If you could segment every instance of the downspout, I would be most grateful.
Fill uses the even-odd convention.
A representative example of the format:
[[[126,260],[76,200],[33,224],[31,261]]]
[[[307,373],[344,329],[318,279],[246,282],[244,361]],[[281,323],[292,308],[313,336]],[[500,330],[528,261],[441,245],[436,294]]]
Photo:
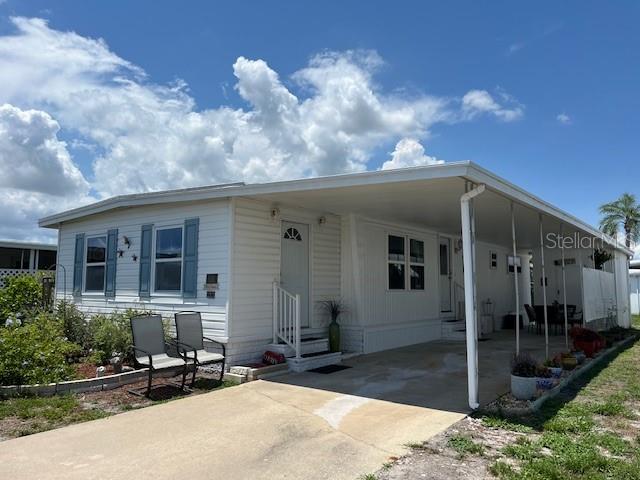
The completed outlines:
[[[482,184],[462,195],[460,200],[463,249],[464,282],[465,292],[465,315],[468,383],[468,402],[470,409],[476,410],[479,406],[478,369],[477,336],[477,317],[474,249],[475,239],[475,223],[472,217],[472,199],[485,191],[485,185]]]

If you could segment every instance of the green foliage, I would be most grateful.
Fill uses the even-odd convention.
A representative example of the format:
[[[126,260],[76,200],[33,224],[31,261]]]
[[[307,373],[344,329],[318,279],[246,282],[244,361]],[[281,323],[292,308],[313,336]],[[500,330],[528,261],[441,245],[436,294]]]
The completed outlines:
[[[86,409],[81,406],[76,396],[70,395],[59,395],[50,397],[24,397],[7,399],[0,402],[0,420],[13,417],[22,420],[16,423],[16,429],[6,432],[12,436],[22,436],[47,430],[69,424],[87,421],[108,416],[107,412],[97,409]]]
[[[482,417],[482,421],[485,426],[492,428],[496,428],[515,432],[528,433],[533,430],[531,426],[524,424],[507,420],[507,419],[495,416],[485,416],[487,417]]]
[[[482,444],[474,442],[469,436],[463,435],[455,435],[450,437],[448,441],[448,446],[453,449],[461,455],[469,454],[473,454],[482,455],[484,451],[484,447]]]
[[[540,455],[540,446],[525,437],[519,437],[514,444],[508,445],[503,448],[503,453],[510,457],[522,460],[532,460],[536,458]]]
[[[53,315],[46,313],[40,313],[30,320],[26,321],[24,325],[0,327],[0,384],[8,385],[15,384],[23,384],[46,383],[69,379],[73,374],[73,370],[67,362],[67,356],[76,352],[78,347],[64,338],[62,323]]]
[[[638,242],[640,239],[640,205],[637,201],[635,196],[628,193],[623,193],[620,198],[612,202],[601,205],[599,210],[602,217],[600,223],[600,229],[607,234],[615,237],[620,228],[623,230],[626,236],[625,241],[626,246],[630,247],[632,242]]]
[[[42,296],[42,287],[35,277],[28,275],[21,275],[8,279],[4,288],[0,289],[0,324],[4,324],[7,318],[15,316],[26,316],[36,310],[40,304]]]
[[[131,348],[132,340],[130,324],[130,317],[140,313],[132,310],[113,313],[109,315],[96,315],[91,318],[89,322],[89,329],[91,341],[92,355],[93,360],[98,364],[106,364],[114,356],[119,356],[124,360],[132,360],[132,355]]]
[[[88,322],[86,316],[81,312],[77,308],[74,304],[64,301],[60,301],[56,307],[55,312],[57,318],[62,322],[64,330],[64,336],[70,341],[78,345],[85,352],[89,350],[92,346],[92,340]]]

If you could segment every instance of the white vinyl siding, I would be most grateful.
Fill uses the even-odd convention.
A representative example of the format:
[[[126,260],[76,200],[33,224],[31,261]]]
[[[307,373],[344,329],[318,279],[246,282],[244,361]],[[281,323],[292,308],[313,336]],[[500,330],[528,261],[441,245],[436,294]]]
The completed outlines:
[[[199,310],[202,314],[206,335],[222,338],[226,338],[226,310],[229,287],[228,263],[229,249],[229,201],[224,199],[179,204],[143,206],[108,212],[63,225],[59,233],[59,261],[66,270],[66,298],[75,302],[81,310],[91,313],[105,313],[129,308],[157,312],[170,319],[174,313],[183,310]],[[198,286],[197,298],[184,299],[174,294],[155,293],[149,298],[140,298],[138,292],[139,274],[140,238],[142,225],[153,224],[155,229],[170,226],[183,226],[185,219],[199,217]],[[76,233],[84,233],[87,237],[104,233],[111,228],[118,228],[118,249],[123,251],[123,256],[117,258],[116,282],[116,295],[113,299],[88,295],[72,298],[75,239]],[[219,287],[214,298],[207,298],[204,286],[207,273],[219,273]],[[57,297],[62,299],[64,286],[63,269],[57,269]],[[130,249],[123,243],[123,235],[131,241]]]
[[[340,297],[340,220],[335,216],[280,206],[279,218],[272,219],[270,213],[272,207],[271,203],[245,199],[236,199],[234,208],[233,279],[232,317],[230,323],[230,334],[236,342],[247,342],[262,340],[269,344],[272,336],[272,286],[274,281],[279,281],[280,267],[281,229],[281,221],[285,220],[308,224],[310,228],[311,281],[310,286],[310,329],[323,329],[328,323],[326,315],[316,307],[320,300]],[[320,216],[325,216],[326,222],[320,225],[318,220]]]

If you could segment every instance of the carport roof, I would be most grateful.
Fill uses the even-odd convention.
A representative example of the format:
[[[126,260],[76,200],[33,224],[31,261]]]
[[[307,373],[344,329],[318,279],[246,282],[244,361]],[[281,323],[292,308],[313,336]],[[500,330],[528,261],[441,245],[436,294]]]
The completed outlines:
[[[488,190],[476,200],[477,233],[479,238],[496,243],[509,243],[511,236],[509,210],[512,200],[516,206],[516,219],[519,245],[523,248],[532,248],[539,243],[538,216],[543,214],[545,231],[559,232],[559,225],[564,224],[564,234],[582,233],[592,237],[602,237],[602,233],[586,223],[472,162],[467,161],[391,170],[366,172],[257,184],[234,183],[118,196],[40,219],[40,227],[58,228],[61,224],[108,211],[146,205],[198,201],[210,199],[241,197],[263,198],[276,204],[285,204],[340,214],[352,213],[393,222],[425,225],[446,233],[456,234],[460,232],[460,218],[459,199],[468,184],[485,184]],[[605,238],[605,242],[631,256],[632,252],[611,238]]]

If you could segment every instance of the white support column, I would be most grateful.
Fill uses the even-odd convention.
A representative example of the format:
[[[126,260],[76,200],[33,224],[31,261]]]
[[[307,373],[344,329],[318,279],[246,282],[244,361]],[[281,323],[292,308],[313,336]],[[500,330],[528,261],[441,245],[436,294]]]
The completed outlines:
[[[564,317],[565,341],[565,346],[567,350],[569,349],[568,334],[568,314],[567,307],[566,284],[565,259],[564,248],[563,223],[561,223],[561,252],[562,274],[563,293]]]
[[[543,303],[544,319],[545,347],[545,358],[548,359],[549,357],[549,347],[548,324],[547,299],[547,285],[545,268],[544,249],[543,224],[542,214],[540,214],[539,217],[540,245],[541,270],[542,280]]]
[[[477,316],[476,293],[475,258],[474,259],[475,240],[474,236],[475,230],[470,203],[473,198],[481,194],[485,189],[484,184],[479,186],[461,196],[461,217],[463,248],[464,281],[465,293],[465,314],[468,381],[468,405],[474,410],[479,407],[478,368],[477,337]]]
[[[514,273],[515,299],[516,308],[515,313],[515,326],[514,326],[516,334],[516,354],[519,354],[520,350],[520,310],[519,287],[518,269],[516,264],[517,252],[516,238],[515,219],[515,210],[514,203],[511,201],[511,219],[512,241],[513,251]]]

